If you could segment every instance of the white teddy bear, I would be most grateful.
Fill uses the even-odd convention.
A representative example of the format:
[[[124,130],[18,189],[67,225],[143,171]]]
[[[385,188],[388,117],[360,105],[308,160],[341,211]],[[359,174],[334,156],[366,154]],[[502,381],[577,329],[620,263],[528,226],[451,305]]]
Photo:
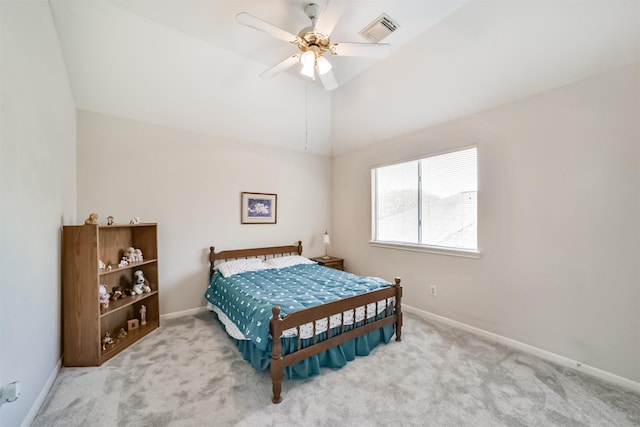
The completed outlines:
[[[132,263],[137,261],[135,255],[135,250],[133,247],[129,247],[126,251],[124,255],[124,258],[129,262],[127,263]]]
[[[107,288],[104,284],[100,284],[99,287],[99,301],[102,309],[106,309],[109,306],[110,296],[107,290]]]
[[[143,261],[143,257],[141,249],[137,249],[133,247],[129,247],[125,252],[124,254],[124,258],[130,263],[138,262],[142,262]]]

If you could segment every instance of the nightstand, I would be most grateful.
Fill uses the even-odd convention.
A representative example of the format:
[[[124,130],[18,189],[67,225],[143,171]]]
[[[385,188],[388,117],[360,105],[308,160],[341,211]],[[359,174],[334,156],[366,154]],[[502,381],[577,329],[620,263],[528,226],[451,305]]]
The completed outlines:
[[[311,258],[312,261],[316,261],[319,265],[344,271],[344,259],[331,256],[327,258],[321,256],[319,257]]]

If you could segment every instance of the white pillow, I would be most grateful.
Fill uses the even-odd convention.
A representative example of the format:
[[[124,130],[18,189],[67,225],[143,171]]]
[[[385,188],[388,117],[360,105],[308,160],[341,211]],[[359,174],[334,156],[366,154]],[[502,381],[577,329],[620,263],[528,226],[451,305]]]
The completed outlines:
[[[261,259],[255,258],[249,258],[247,259],[239,259],[225,262],[216,266],[216,267],[225,278],[241,273],[251,271],[265,270],[271,268],[264,263]]]
[[[263,263],[272,268],[282,268],[300,264],[316,264],[316,262],[312,261],[305,257],[297,255],[293,255],[295,256],[276,257],[268,259]]]

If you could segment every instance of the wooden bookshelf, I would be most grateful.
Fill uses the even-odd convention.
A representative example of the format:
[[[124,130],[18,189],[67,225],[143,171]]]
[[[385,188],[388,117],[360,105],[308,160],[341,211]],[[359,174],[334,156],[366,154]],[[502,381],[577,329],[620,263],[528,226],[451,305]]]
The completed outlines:
[[[94,225],[64,226],[62,240],[63,326],[64,366],[98,366],[159,327],[158,261],[157,256],[157,224],[102,226]],[[115,285],[125,290],[131,288],[134,281],[134,273],[140,269],[148,281],[152,292],[131,296],[126,296],[111,302],[107,308],[101,309],[99,298],[99,285],[104,284],[110,293]],[[130,264],[120,269],[117,265],[128,247],[140,248],[145,261]],[[146,324],[129,331],[126,322],[131,319],[140,319],[140,310],[144,304],[146,311]],[[108,331],[115,342],[102,350],[102,340]],[[110,270],[98,268],[98,260],[112,266]],[[127,336],[117,339],[121,328],[127,332]]]

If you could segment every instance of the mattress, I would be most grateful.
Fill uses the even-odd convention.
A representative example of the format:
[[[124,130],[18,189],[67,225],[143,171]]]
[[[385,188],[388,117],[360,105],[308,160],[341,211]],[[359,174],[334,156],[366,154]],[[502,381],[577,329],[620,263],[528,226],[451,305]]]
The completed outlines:
[[[310,307],[390,286],[392,284],[379,278],[361,276],[313,264],[304,264],[275,269],[245,272],[226,278],[216,271],[212,277],[205,296],[229,334],[236,339],[253,341],[260,350],[265,350],[269,337],[269,322],[272,316],[271,308],[275,305],[279,305],[283,316]],[[373,303],[356,309],[344,312],[344,325],[353,325],[355,313],[355,321],[360,322],[366,318],[373,318],[395,302],[391,299],[377,303]],[[339,313],[327,318],[316,321],[315,333],[320,334],[326,332],[328,327],[334,328],[340,326],[343,318]],[[313,336],[313,322],[300,326],[300,338],[305,339]],[[283,331],[284,338],[298,335],[297,327]]]

